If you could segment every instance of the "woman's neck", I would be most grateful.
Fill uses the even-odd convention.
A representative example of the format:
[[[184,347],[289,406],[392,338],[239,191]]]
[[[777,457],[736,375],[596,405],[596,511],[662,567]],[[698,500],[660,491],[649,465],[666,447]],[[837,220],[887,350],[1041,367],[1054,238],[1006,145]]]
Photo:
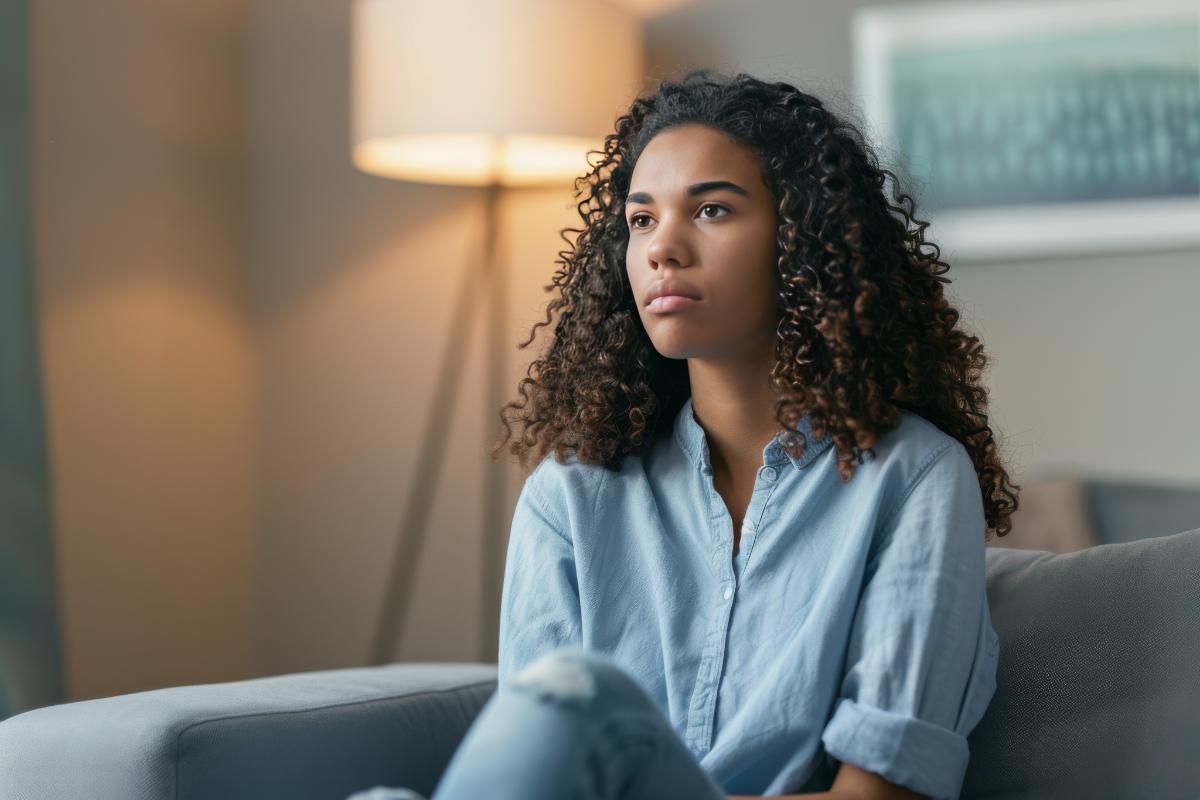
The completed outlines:
[[[748,473],[752,475],[762,465],[763,449],[781,429],[774,415],[774,404],[777,394],[762,376],[769,373],[760,368],[714,369],[710,366],[689,361],[689,375],[692,393],[692,408],[697,421],[704,430],[714,471],[732,475],[736,480]]]

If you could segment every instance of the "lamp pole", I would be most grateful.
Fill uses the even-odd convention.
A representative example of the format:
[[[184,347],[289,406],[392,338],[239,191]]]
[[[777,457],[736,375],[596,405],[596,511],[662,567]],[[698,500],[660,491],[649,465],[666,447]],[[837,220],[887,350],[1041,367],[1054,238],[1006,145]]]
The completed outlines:
[[[508,293],[508,264],[502,252],[503,241],[501,236],[502,190],[498,183],[486,187],[488,219],[485,236],[489,277],[487,282],[490,331],[486,348],[487,370],[486,410],[484,431],[490,446],[497,423],[499,410],[506,397],[507,363],[508,354],[506,328]],[[506,498],[505,461],[496,462],[489,457],[484,459],[485,481],[482,523],[482,578],[480,620],[480,660],[485,663],[495,663],[498,655],[499,617],[502,586],[506,533],[510,523]]]
[[[507,302],[505,264],[500,251],[500,217],[503,186],[494,182],[485,186],[484,249],[477,266],[469,263],[464,270],[428,416],[408,492],[398,538],[385,585],[384,595],[368,661],[373,667],[393,661],[407,618],[447,442],[451,433],[451,416],[458,391],[478,310],[478,296],[481,291],[488,297],[487,390],[483,393],[487,406],[485,431],[490,430],[494,414],[503,401],[506,360],[504,329]],[[486,459],[482,507],[483,575],[481,594],[480,659],[485,662],[495,661],[498,647],[498,618],[504,551],[502,544],[506,504],[503,466]]]

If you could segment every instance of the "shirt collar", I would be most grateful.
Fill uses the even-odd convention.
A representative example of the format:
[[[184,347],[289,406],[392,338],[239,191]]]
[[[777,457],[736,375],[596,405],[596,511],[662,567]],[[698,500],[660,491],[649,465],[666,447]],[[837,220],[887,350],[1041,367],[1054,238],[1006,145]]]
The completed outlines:
[[[832,444],[832,438],[828,431],[822,439],[816,440],[813,435],[809,415],[804,415],[797,424],[796,429],[804,434],[807,445],[802,456],[798,458],[792,456],[783,446],[786,438],[795,435],[787,431],[781,431],[763,449],[763,465],[776,465],[790,460],[797,470],[804,468]],[[693,464],[700,470],[711,473],[711,463],[706,435],[694,416],[692,397],[689,396],[676,416],[674,430],[676,439]]]

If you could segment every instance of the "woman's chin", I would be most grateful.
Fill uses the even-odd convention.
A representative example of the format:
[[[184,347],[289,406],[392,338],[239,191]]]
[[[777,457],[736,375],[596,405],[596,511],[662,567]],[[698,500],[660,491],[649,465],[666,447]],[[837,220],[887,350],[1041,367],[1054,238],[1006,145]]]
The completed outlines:
[[[698,334],[703,328],[694,321],[683,322],[683,315],[664,315],[657,319],[650,320],[646,329],[650,340],[658,353],[668,359],[684,359],[696,357],[704,351],[704,343]]]
[[[654,342],[655,349],[659,354],[665,358],[676,360],[685,360],[695,356],[695,348],[686,344],[676,341],[669,343]]]

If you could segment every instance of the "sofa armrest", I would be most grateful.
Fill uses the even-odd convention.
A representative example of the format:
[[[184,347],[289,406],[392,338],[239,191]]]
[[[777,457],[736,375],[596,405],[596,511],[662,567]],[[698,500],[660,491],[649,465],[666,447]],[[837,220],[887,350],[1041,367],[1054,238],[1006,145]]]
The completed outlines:
[[[403,786],[429,796],[459,742],[496,687],[496,666],[488,664],[405,663],[376,667],[310,672],[233,682],[169,688],[38,708],[0,722],[0,797],[27,800],[229,800],[274,798],[336,800],[375,785]]]

